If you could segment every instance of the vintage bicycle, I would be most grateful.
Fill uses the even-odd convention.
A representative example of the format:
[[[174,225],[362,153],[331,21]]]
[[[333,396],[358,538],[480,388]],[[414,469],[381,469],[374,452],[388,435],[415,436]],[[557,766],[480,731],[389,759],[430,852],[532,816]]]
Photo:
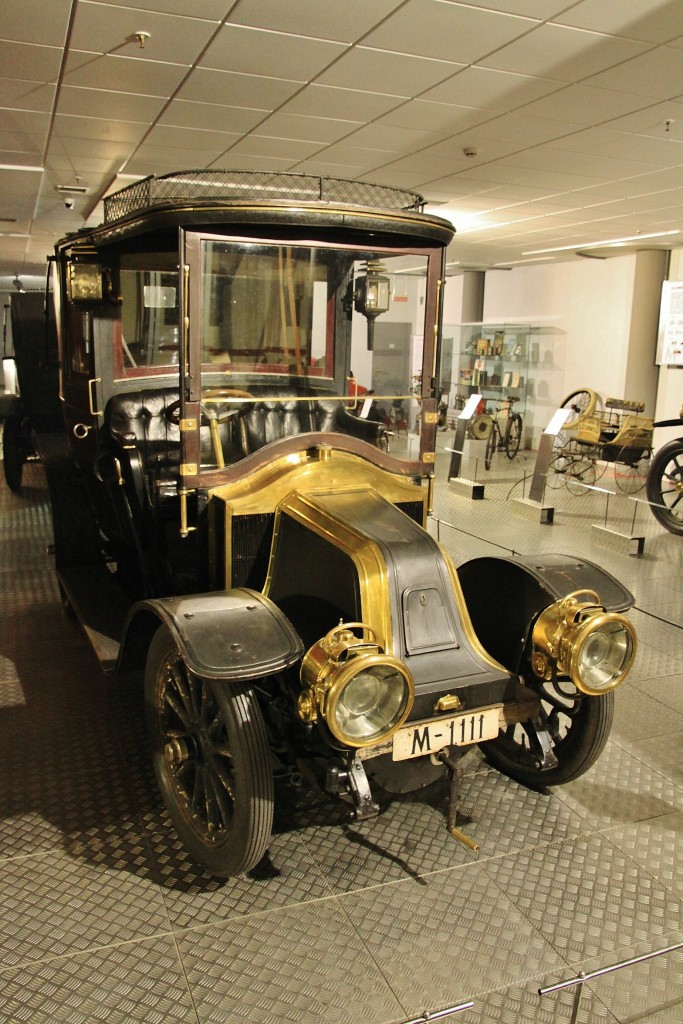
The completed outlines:
[[[486,470],[490,469],[494,454],[498,451],[504,451],[508,459],[515,459],[520,447],[522,436],[522,416],[518,413],[513,412],[513,405],[517,400],[517,396],[509,396],[503,399],[496,400],[493,415],[485,412],[474,418],[472,422],[473,436],[487,441],[484,461]]]

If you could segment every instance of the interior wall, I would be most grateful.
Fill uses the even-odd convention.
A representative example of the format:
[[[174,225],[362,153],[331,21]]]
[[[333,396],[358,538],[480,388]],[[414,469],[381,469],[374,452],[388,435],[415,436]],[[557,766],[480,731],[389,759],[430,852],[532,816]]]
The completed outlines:
[[[632,301],[636,264],[635,255],[630,255],[606,260],[583,260],[516,268],[511,271],[488,271],[484,299],[484,319],[491,322],[516,322],[545,323],[560,330],[555,345],[557,350],[556,371],[548,380],[550,404],[559,405],[564,397],[575,390],[588,386],[602,395],[623,396],[627,371]]]
[[[657,398],[655,414],[655,420],[671,419],[677,417],[683,408],[683,367],[670,367],[660,366],[659,371]],[[683,281],[683,247],[671,252],[668,278],[673,281]],[[655,429],[654,442],[656,448],[670,440],[681,436],[681,426]]]

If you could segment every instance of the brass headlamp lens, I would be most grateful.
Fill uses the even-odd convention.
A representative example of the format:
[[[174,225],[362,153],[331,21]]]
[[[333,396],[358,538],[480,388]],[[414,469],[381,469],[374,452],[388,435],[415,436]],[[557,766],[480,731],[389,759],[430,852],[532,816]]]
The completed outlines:
[[[374,632],[362,624],[339,625],[310,649],[303,660],[301,674],[303,685],[307,687],[306,714],[309,721],[321,714],[333,736],[344,744],[355,747],[368,746],[385,740],[404,722],[412,707],[414,696],[414,684],[409,671],[400,661],[384,653],[377,643],[357,638],[351,630],[358,625],[374,636]],[[310,706],[316,709],[311,715]]]
[[[581,692],[594,696],[605,694],[623,682],[633,664],[637,647],[635,632],[629,620],[619,613],[605,611],[598,603],[598,598],[594,591],[577,591],[550,606],[541,613],[533,631],[534,657],[531,662],[540,678],[549,678],[550,666],[554,663],[559,671],[567,675]]]

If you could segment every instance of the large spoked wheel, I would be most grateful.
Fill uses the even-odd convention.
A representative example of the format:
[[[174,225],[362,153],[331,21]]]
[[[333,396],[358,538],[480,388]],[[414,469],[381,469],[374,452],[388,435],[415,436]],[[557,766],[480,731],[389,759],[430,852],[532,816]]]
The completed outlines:
[[[497,443],[498,435],[497,430],[494,425],[487,439],[484,462],[486,471],[490,469],[493,457],[494,454],[497,448]]]
[[[683,437],[669,442],[656,452],[651,462],[647,480],[647,498],[652,503],[650,507],[653,514],[660,524],[673,534],[683,535]]]
[[[561,404],[561,408],[570,410],[569,415],[564,424],[564,429],[570,429],[577,426],[578,422],[581,417],[594,415],[599,400],[596,392],[587,388],[574,391],[567,396]]]
[[[531,788],[537,789],[570,782],[584,774],[598,758],[606,743],[611,729],[614,712],[614,692],[598,697],[582,695],[571,681],[561,681],[539,684],[542,710],[540,721],[551,735],[553,752],[558,762],[556,767],[542,770],[539,765],[543,754],[534,722],[516,723],[501,731],[498,738],[480,745],[488,762],[503,773]]]
[[[515,413],[510,415],[507,426],[505,436],[505,448],[507,457],[511,460],[515,458],[520,448],[522,432],[522,419],[520,415]]]
[[[15,493],[21,489],[25,453],[21,429],[21,419],[7,418],[3,426],[3,466],[5,479],[8,486]]]
[[[252,869],[266,852],[271,836],[274,797],[272,774],[266,728],[252,688],[204,680],[190,674],[169,632],[163,627],[156,632],[149,649],[145,677],[145,705],[155,773],[170,817],[182,842],[194,860],[216,876],[230,877]]]
[[[648,444],[637,446],[631,445],[622,447],[615,463],[615,478],[618,488],[626,493],[636,493],[645,487],[647,480],[652,452]]]
[[[580,456],[572,459],[571,464],[568,466],[565,477],[565,482],[568,490],[573,494],[582,496],[588,493],[587,488],[594,486],[596,481],[596,472],[595,465],[592,459],[584,456]]]

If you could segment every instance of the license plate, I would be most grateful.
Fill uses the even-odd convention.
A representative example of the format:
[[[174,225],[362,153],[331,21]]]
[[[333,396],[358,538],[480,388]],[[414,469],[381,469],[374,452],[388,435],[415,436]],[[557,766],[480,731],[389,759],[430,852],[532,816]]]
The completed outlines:
[[[464,746],[485,741],[497,737],[499,730],[499,710],[502,704],[483,709],[479,709],[474,712],[420,722],[403,727],[394,734],[392,760],[403,760],[438,752],[449,745]]]

